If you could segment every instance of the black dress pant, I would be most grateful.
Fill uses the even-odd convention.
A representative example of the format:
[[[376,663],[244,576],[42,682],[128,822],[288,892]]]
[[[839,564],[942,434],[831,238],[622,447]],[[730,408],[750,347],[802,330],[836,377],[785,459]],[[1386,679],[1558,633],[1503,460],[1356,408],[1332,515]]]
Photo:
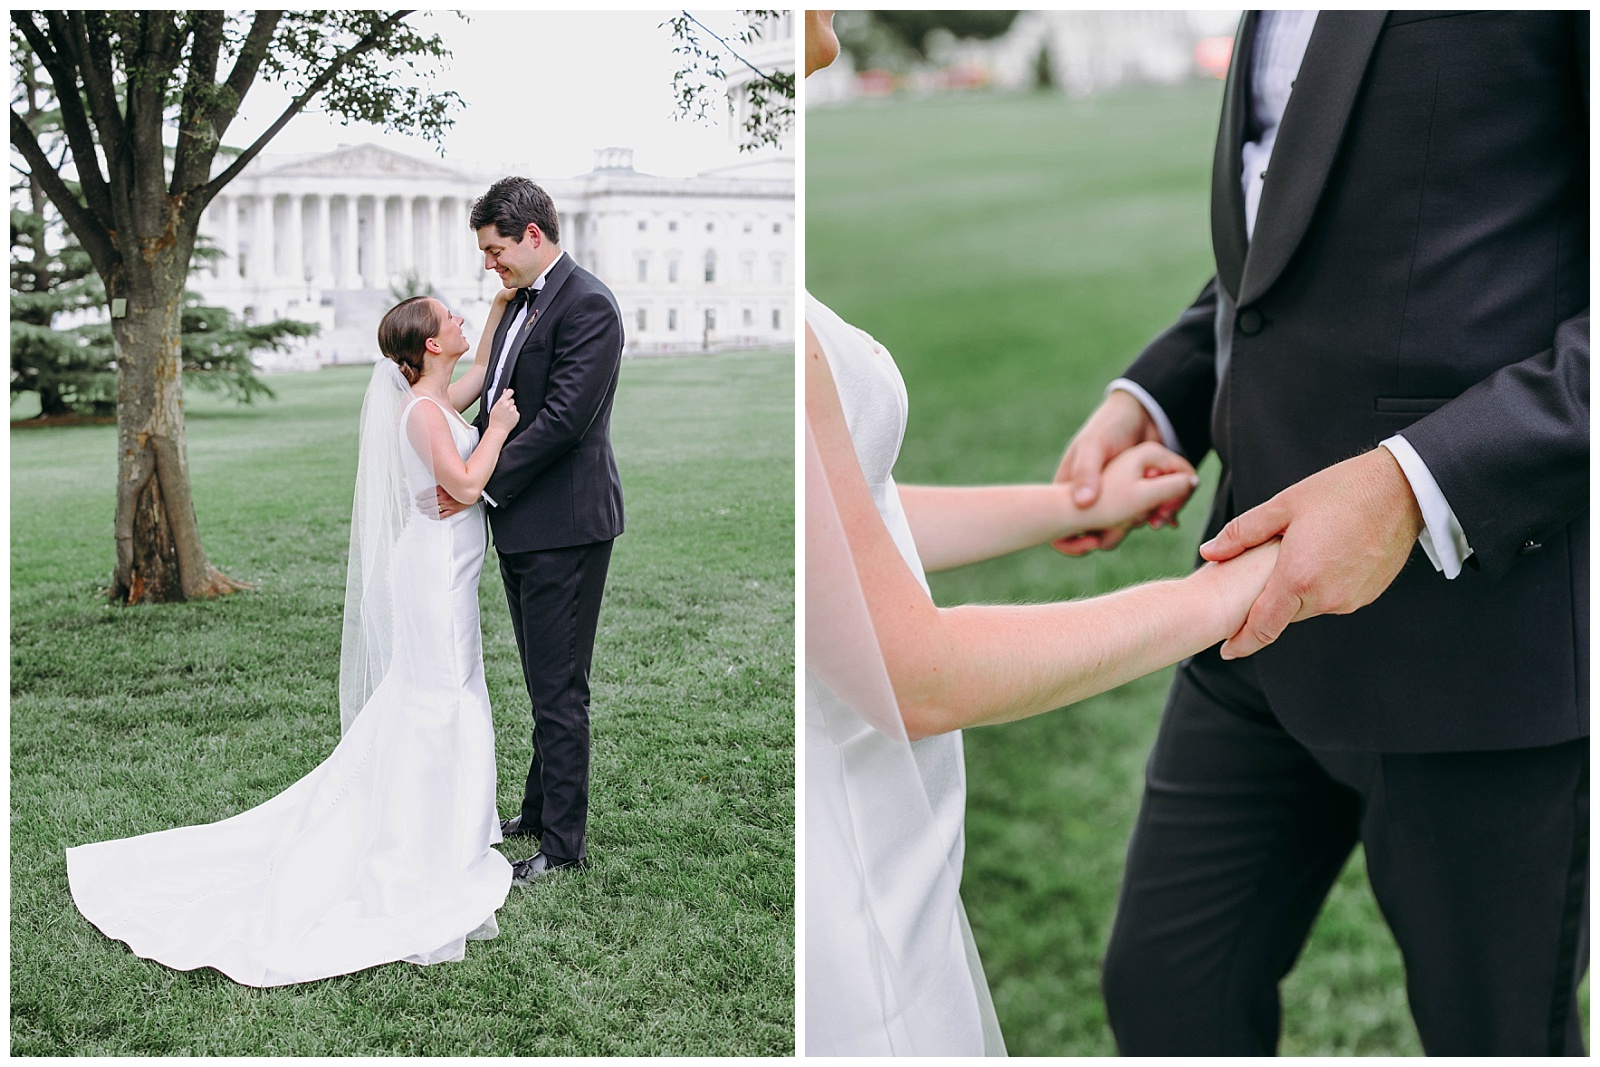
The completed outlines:
[[[1151,757],[1102,978],[1109,1019],[1120,1051],[1130,1055],[1266,1055],[1275,1052],[1280,1030],[1279,981],[1289,972],[1337,875],[1358,839],[1363,844],[1373,894],[1403,954],[1410,1007],[1425,1051],[1431,1055],[1583,1055],[1576,991],[1588,961],[1588,740],[1520,750],[1426,754],[1315,751],[1299,744],[1281,728],[1260,688],[1252,660],[1222,661],[1214,648],[1180,665]]]
[[[578,546],[516,553],[499,552],[500,570],[509,605],[533,719],[532,754],[521,810],[522,825],[540,838],[540,849],[552,863],[585,861],[590,751],[589,712],[589,675],[600,607],[613,541]]]

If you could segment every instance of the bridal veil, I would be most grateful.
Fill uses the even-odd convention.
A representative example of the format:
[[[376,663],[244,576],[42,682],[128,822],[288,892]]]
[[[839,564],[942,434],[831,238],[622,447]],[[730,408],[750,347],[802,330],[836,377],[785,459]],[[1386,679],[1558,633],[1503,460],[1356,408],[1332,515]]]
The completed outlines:
[[[929,863],[929,848],[942,838],[928,775],[937,771],[908,740],[867,607],[856,567],[808,420],[806,428],[805,581],[807,727],[805,1031],[807,1054],[1004,1055],[1003,1041],[959,893],[959,867],[941,852]],[[907,870],[933,872],[907,879]]]
[[[396,363],[382,358],[376,364],[361,408],[357,470],[351,526],[339,678],[341,731],[345,733],[391,671],[400,675],[391,684],[436,686],[454,683],[449,643],[438,631],[438,622],[448,617],[451,545],[448,530],[440,523],[430,451],[408,446],[402,427],[416,401]]]

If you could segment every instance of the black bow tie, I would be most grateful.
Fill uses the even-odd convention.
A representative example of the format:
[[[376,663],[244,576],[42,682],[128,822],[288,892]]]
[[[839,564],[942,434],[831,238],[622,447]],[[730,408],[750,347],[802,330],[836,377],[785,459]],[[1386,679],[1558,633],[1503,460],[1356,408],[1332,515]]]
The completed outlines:
[[[540,290],[529,287],[527,288],[519,288],[508,309],[508,315],[515,315],[521,308],[531,306],[538,297]]]

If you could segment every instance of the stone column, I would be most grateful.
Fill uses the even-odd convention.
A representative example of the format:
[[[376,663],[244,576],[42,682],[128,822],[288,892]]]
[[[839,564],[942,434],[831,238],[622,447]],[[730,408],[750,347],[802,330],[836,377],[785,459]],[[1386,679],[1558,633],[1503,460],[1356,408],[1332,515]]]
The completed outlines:
[[[359,227],[358,223],[359,197],[354,195],[346,194],[343,199],[344,203],[343,228],[344,237],[339,275],[340,288],[351,289],[358,289],[362,287],[361,276],[359,268]]]
[[[440,240],[440,229],[441,221],[440,202],[438,198],[430,196],[423,200],[424,232],[424,255],[426,259],[426,276],[432,281],[443,283],[448,276],[444,261],[446,256],[445,246]]]
[[[288,277],[288,262],[287,258],[288,240],[286,219],[287,211],[287,198],[276,193],[262,196],[268,212],[268,222],[271,238],[270,246],[272,257],[267,265],[268,271],[266,277],[272,285]],[[278,210],[280,201],[284,202],[285,210],[282,214]]]
[[[398,247],[400,263],[398,273],[403,275],[416,273],[417,267],[417,256],[414,209],[414,198],[408,194],[400,198],[399,236]]]
[[[470,219],[470,205],[467,200],[456,201],[454,214],[455,218],[453,228],[462,242],[461,276],[466,283],[476,285],[484,271],[481,252],[477,247],[475,232],[469,229]]]
[[[369,274],[367,287],[382,290],[389,288],[388,240],[387,198],[381,195],[374,195],[373,200],[371,252],[372,256],[372,269]]]
[[[219,211],[222,225],[221,232],[221,248],[225,256],[221,265],[221,279],[224,286],[230,289],[238,288],[240,280],[238,260],[239,243],[238,226],[238,202],[235,196],[228,195],[215,198],[212,205]]]
[[[274,205],[270,197],[257,194],[254,198],[254,238],[250,255],[249,280],[256,287],[266,285],[273,276],[275,252],[273,226]]]
[[[466,219],[462,219],[458,200],[453,197],[446,197],[438,203],[438,248],[442,251],[440,269],[451,282],[467,274],[466,266],[461,265],[465,260],[469,266],[472,259],[472,251],[467,243]]]
[[[328,195],[318,194],[312,197],[313,213],[313,259],[312,284],[319,289],[332,287],[333,277],[331,259],[331,217]]]
[[[429,214],[432,220],[430,242],[433,252],[434,263],[433,268],[434,276],[442,282],[450,277],[449,265],[453,260],[456,242],[446,240],[446,232],[448,215],[442,198],[433,198],[430,202]]]
[[[303,291],[305,285],[306,265],[306,251],[304,237],[304,224],[303,195],[297,192],[289,197],[289,214],[287,222],[288,234],[285,262],[285,274],[297,291]]]

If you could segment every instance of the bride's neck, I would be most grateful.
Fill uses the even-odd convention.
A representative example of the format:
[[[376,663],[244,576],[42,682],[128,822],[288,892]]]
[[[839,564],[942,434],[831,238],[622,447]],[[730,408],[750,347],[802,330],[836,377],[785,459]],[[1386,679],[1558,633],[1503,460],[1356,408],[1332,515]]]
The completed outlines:
[[[454,361],[447,365],[442,362],[436,363],[429,361],[425,366],[422,374],[412,386],[413,392],[438,397],[446,397],[452,374]]]

